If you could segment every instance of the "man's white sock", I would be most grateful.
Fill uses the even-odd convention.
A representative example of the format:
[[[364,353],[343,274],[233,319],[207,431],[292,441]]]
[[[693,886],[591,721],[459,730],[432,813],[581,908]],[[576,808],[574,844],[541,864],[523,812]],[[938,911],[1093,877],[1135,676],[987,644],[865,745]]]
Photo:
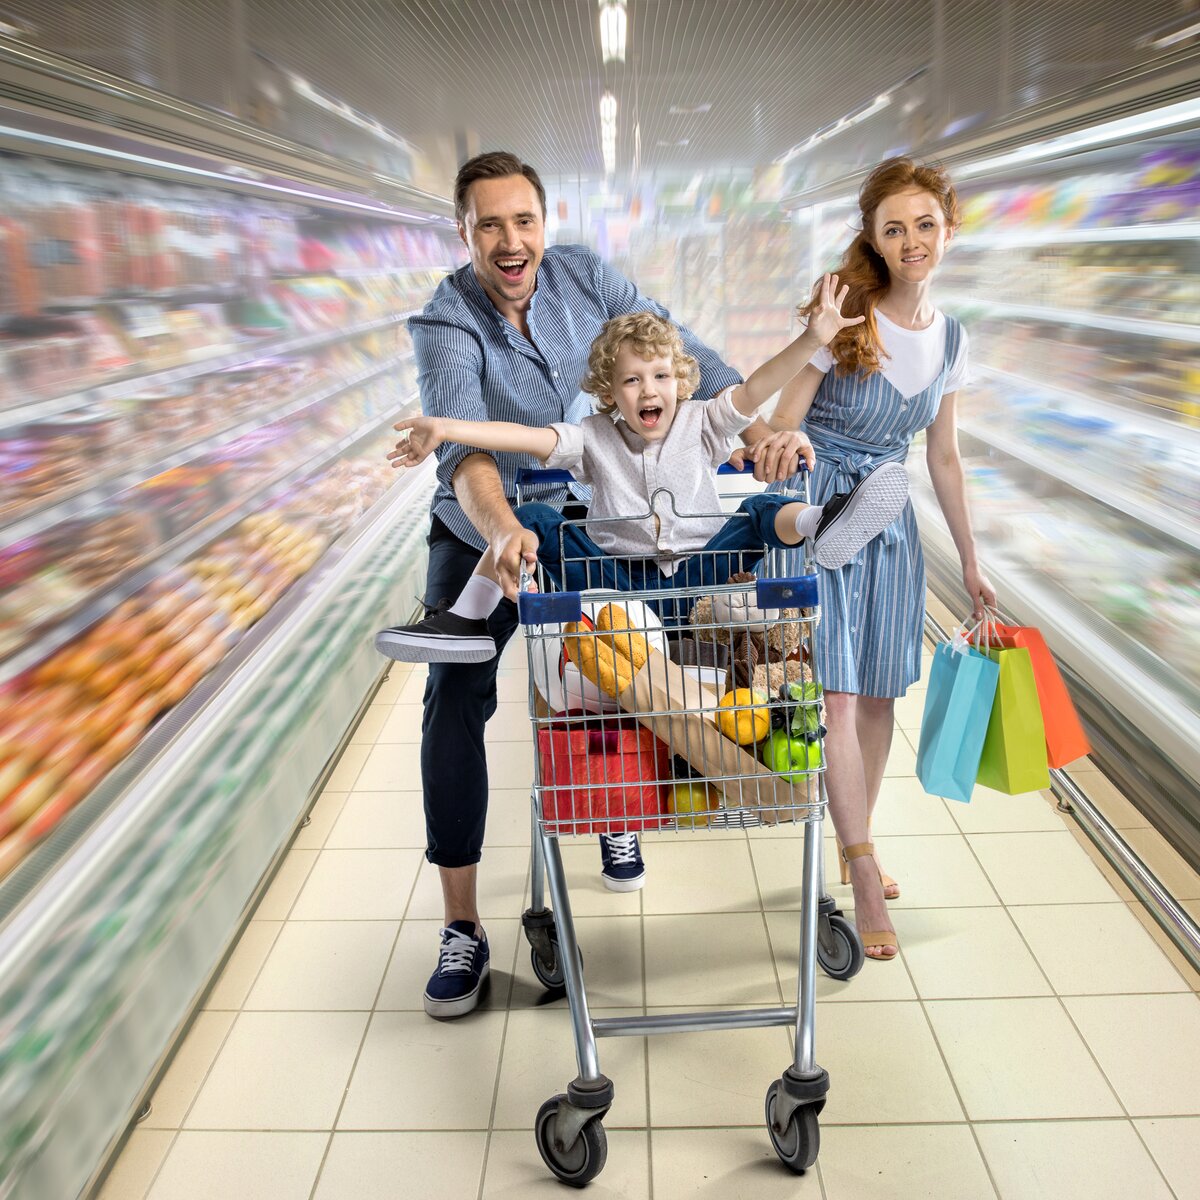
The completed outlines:
[[[814,538],[823,510],[823,505],[811,505],[801,509],[796,518],[796,530],[801,539]]]
[[[500,584],[482,575],[473,574],[469,579],[456,601],[449,609],[450,613],[472,620],[486,619],[494,610],[502,598],[503,592]]]

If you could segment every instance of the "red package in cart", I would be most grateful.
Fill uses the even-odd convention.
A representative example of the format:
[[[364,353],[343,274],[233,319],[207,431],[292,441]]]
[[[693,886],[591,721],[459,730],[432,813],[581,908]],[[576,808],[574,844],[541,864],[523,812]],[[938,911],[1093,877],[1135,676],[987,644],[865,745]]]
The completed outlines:
[[[545,828],[553,836],[594,833],[616,834],[660,828],[665,811],[664,785],[671,781],[668,747],[649,730],[633,724],[606,721],[552,726],[536,730]]]

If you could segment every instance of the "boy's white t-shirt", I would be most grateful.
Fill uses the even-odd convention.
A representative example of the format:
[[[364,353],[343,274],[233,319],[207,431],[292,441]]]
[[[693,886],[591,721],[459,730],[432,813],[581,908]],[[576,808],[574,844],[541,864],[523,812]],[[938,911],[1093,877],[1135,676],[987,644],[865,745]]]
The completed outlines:
[[[875,318],[885,356],[881,356],[882,375],[907,399],[924,391],[940,374],[945,356],[947,327],[945,315],[938,310],[928,328],[914,331],[902,328],[876,309]],[[964,329],[957,353],[946,378],[944,394],[951,393],[970,382],[967,333]],[[834,366],[834,358],[829,346],[824,346],[811,358],[811,364],[825,374]]]

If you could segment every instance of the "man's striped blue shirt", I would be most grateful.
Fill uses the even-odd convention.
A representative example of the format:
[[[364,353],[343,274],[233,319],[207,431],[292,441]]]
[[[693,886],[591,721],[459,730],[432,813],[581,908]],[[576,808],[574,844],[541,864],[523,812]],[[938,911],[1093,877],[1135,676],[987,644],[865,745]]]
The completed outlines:
[[[427,415],[479,421],[492,420],[544,426],[563,421],[577,422],[593,411],[592,398],[579,391],[592,341],[608,318],[629,312],[652,311],[669,319],[670,313],[585,246],[548,246],[538,270],[537,285],[528,313],[529,340],[499,314],[468,263],[443,280],[421,313],[409,319],[423,410]],[[455,443],[438,448],[437,487],[431,511],[458,537],[481,550],[486,545],[455,499],[450,479],[464,458],[475,451]],[[696,397],[705,401],[742,378],[682,325],[684,347],[697,359],[702,375]],[[514,501],[517,470],[541,465],[533,456],[494,452],[506,496]],[[555,503],[567,498],[563,488],[547,487],[525,497]]]

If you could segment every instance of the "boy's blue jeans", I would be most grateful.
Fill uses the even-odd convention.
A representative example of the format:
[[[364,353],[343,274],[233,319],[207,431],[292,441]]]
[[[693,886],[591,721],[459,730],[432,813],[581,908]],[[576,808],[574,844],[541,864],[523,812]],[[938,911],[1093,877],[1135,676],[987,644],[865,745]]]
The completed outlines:
[[[786,547],[774,531],[775,515],[783,505],[795,502],[795,497],[779,493],[761,493],[744,499],[725,525],[698,551],[682,561],[674,573],[665,575],[652,559],[614,557],[594,543],[581,524],[565,524],[561,512],[545,504],[531,503],[519,506],[514,513],[521,524],[539,537],[538,561],[560,589],[571,591],[601,588],[625,591],[676,591],[680,589],[700,589],[726,582],[731,574],[754,569],[764,556],[764,547]],[[652,600],[648,601],[667,627],[686,622],[695,594],[687,598]]]

